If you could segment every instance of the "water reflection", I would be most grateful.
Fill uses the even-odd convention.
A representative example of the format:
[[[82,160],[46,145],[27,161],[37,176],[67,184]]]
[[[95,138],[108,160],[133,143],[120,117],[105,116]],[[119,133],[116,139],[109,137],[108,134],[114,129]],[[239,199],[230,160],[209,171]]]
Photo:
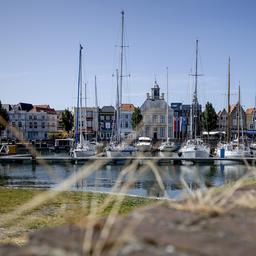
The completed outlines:
[[[141,165],[135,170],[130,171],[133,173],[132,178],[135,180],[127,192],[129,194],[142,196],[165,197],[175,198],[179,197],[184,190],[184,181],[190,190],[203,189],[213,186],[219,186],[227,182],[236,180],[243,176],[247,171],[246,166],[241,165],[223,166],[219,165],[203,166],[198,165],[188,166],[173,165],[169,163],[165,165],[157,166],[158,172],[163,184],[163,189],[159,184],[154,174],[149,166]],[[40,165],[18,164],[2,164],[0,167],[0,185],[11,186],[34,187],[54,187],[62,181],[72,175],[76,175],[83,167],[82,165],[62,164],[52,164],[47,172],[45,166]],[[127,176],[132,173],[125,174],[119,181],[119,176],[124,167],[121,165],[107,165],[100,168],[87,177],[79,181],[70,188],[70,190],[107,192],[111,192],[115,184],[119,189],[131,179]]]

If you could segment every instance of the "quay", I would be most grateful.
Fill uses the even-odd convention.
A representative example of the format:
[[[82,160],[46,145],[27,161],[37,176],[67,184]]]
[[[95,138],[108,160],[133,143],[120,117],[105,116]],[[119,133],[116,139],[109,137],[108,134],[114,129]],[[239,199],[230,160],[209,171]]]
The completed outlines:
[[[185,162],[189,162],[193,164],[213,164],[218,165],[223,163],[224,164],[228,162],[243,164],[256,164],[256,157],[234,158],[221,158],[217,157],[203,158],[195,158],[173,157],[145,156],[117,157],[113,158],[100,156],[88,157],[77,157],[77,158],[66,156],[63,157],[59,156],[41,156],[33,157],[30,155],[15,155],[13,156],[0,156],[0,163],[24,163],[39,164],[44,162],[49,163],[69,163],[74,164],[79,163],[81,164],[87,162],[100,161],[104,161],[108,164],[121,164],[134,161],[136,160],[142,163],[146,161],[153,161],[159,164],[181,164]]]

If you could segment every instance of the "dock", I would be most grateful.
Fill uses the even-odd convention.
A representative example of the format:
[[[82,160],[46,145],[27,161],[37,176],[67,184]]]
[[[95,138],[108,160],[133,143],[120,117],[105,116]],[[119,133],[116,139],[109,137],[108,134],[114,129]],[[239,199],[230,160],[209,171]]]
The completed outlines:
[[[11,156],[0,156],[0,163],[29,163],[33,164],[52,163],[57,163],[62,164],[66,163],[75,164],[82,164],[88,162],[99,161],[103,161],[107,164],[121,164],[134,161],[136,160],[143,164],[143,162],[150,161],[160,164],[176,164],[178,165],[186,162],[194,164],[213,164],[217,165],[226,163],[231,162],[239,164],[245,164],[247,163],[252,164],[256,164],[256,157],[234,158],[220,158],[216,157],[204,158],[195,158],[173,157],[160,157],[146,156],[116,157],[114,158],[98,156],[88,157],[77,157],[77,158],[66,156],[63,157],[59,156],[39,156],[33,157],[30,155],[15,155]]]

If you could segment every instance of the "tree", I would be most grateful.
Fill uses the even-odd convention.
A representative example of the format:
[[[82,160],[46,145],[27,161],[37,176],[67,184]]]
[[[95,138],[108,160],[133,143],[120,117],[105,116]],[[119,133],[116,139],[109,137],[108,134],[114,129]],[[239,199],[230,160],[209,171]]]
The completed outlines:
[[[74,125],[74,118],[72,113],[67,109],[65,109],[61,116],[64,129],[68,134],[72,129]]]
[[[202,122],[204,130],[206,130],[208,132],[217,128],[217,121],[218,117],[215,110],[210,102],[207,102],[205,106],[205,110],[204,111],[202,114]]]
[[[143,122],[141,122],[143,117],[141,113],[141,111],[139,107],[135,107],[133,112],[132,115],[132,126],[133,130],[136,130],[137,131],[140,126],[141,128],[141,123]]]
[[[0,103],[0,138],[1,136],[2,131],[6,128],[6,122],[7,124],[9,120],[8,111],[7,113],[6,108],[5,110],[2,106],[1,100]]]

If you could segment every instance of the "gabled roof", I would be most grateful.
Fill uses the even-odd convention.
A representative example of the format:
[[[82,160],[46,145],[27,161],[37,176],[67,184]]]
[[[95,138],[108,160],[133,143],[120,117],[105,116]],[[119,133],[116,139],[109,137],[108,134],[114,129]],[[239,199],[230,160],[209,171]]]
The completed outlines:
[[[225,114],[226,116],[227,114],[227,112],[225,108],[223,110],[219,111],[217,115],[220,116]]]
[[[122,104],[121,106],[121,110],[126,111],[134,111],[134,107],[135,108],[133,104]]]
[[[112,106],[103,106],[100,111],[101,113],[106,112],[104,113],[115,112],[115,108]]]

